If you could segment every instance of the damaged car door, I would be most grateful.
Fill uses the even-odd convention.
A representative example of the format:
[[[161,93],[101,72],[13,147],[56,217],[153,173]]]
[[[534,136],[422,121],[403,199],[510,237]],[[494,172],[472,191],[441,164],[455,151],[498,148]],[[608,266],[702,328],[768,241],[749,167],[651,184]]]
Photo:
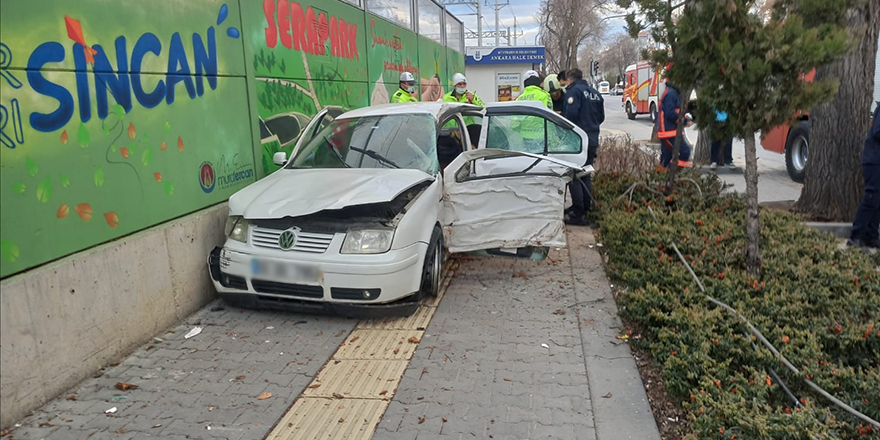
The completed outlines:
[[[339,116],[344,113],[344,108],[337,106],[327,106],[317,113],[300,133],[293,148],[288,156],[286,152],[280,151],[273,156],[273,161],[277,166],[282,166],[286,163],[288,159],[295,157],[301,146],[308,142],[325,127],[333,122]]]
[[[517,102],[491,103],[486,110],[486,116],[483,120],[483,131],[478,148],[483,149],[488,148],[527,153],[554,158],[568,163],[580,165],[586,163],[588,139],[586,133],[564,118],[536,102]],[[544,171],[551,169],[561,172],[557,164],[549,161],[536,161],[527,157],[516,156],[510,157],[487,159],[477,163],[482,172],[492,173],[513,172],[533,163],[537,169]]]
[[[563,208],[566,184],[574,177],[592,172],[592,167],[582,167],[550,157],[527,153],[490,149],[479,149],[463,152],[444,171],[443,203],[441,217],[445,242],[450,252],[468,252],[493,249],[518,256],[529,257],[533,251],[522,252],[528,248],[564,247],[566,243],[564,233]],[[509,171],[501,171],[480,166],[480,162],[501,159],[517,159],[525,166]],[[545,162],[541,168],[533,164]]]

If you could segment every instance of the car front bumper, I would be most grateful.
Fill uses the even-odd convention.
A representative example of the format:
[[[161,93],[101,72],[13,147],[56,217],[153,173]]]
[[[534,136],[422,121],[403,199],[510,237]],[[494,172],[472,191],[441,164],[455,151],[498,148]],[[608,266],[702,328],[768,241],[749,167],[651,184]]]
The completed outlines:
[[[417,294],[421,286],[422,266],[427,249],[427,244],[418,243],[403,249],[393,250],[381,255],[359,255],[346,262],[316,261],[306,254],[282,258],[270,257],[227,247],[214,249],[209,256],[208,263],[211,278],[219,295],[230,304],[247,308],[263,308],[294,311],[338,314],[347,316],[366,317],[409,315],[418,307]],[[256,258],[287,264],[309,265],[318,269],[319,275],[316,282],[295,283],[263,278],[252,274],[252,261]]]

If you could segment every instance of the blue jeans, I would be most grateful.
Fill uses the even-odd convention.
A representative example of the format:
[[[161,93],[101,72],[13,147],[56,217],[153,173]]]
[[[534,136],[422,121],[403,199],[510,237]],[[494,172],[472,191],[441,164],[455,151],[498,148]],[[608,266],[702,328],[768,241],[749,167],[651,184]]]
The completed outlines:
[[[863,171],[865,182],[865,192],[864,197],[857,211],[853,224],[851,238],[866,241],[873,241],[880,240],[880,165],[863,165]]]
[[[723,148],[724,159],[722,162],[721,153],[722,141],[713,141],[711,145],[711,162],[721,165],[726,164],[733,164],[732,151],[732,144],[733,140],[732,137],[728,137],[724,142]]]
[[[663,167],[667,167],[671,164],[674,144],[674,138],[670,139],[663,139],[661,143],[661,164]],[[686,137],[682,136],[680,148],[679,161],[690,161],[691,153],[692,148]]]

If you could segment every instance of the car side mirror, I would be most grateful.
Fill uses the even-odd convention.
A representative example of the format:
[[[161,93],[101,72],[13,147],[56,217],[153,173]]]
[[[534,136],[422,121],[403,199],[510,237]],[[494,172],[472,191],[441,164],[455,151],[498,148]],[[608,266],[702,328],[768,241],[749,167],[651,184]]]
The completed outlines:
[[[276,152],[273,156],[273,163],[279,166],[284,166],[288,160],[286,152]]]

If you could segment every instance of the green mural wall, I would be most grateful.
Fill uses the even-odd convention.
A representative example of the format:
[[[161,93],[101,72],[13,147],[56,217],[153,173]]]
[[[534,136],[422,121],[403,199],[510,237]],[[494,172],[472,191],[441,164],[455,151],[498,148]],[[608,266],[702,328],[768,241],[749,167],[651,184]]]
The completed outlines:
[[[464,69],[463,55],[338,0],[263,0],[157,0],[146,2],[107,2],[103,0],[49,1],[4,0],[0,5],[0,220],[0,277],[5,277],[223,201],[238,190],[278,168],[270,160],[275,151],[289,151],[312,116],[327,105],[349,109],[388,102],[402,70],[412,71],[420,81],[421,100],[437,100],[448,87],[451,74]]]

